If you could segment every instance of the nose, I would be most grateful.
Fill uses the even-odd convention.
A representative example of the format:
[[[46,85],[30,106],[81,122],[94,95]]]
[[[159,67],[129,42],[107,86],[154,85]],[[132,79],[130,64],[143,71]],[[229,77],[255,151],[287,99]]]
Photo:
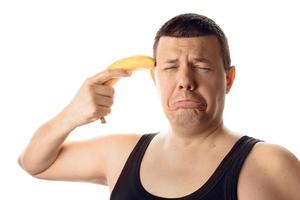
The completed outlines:
[[[178,72],[178,86],[180,90],[188,90],[192,91],[196,89],[196,86],[195,75],[192,69],[191,70],[188,66],[184,67],[186,66],[182,67],[181,68]]]

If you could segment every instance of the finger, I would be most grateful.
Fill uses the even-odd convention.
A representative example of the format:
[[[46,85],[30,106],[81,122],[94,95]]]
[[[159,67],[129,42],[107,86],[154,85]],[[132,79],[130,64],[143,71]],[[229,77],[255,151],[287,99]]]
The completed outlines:
[[[115,78],[120,78],[129,76],[132,73],[123,69],[115,69],[113,70],[106,70],[102,72],[98,73],[90,78],[90,79],[92,82],[101,84],[105,83],[105,82]]]
[[[103,85],[112,86],[119,80],[121,79],[119,78],[115,78],[111,79],[107,81],[106,81],[103,83],[94,83],[96,84]]]
[[[113,103],[113,99],[112,97],[108,97],[100,95],[96,95],[95,99],[95,103],[97,106],[110,107],[111,107]]]
[[[112,79],[111,79],[105,82],[104,84],[109,86],[113,86],[120,78],[114,78]]]
[[[97,106],[96,118],[97,117],[98,118],[108,115],[111,111],[112,110],[108,107],[101,106]]]
[[[101,84],[96,84],[98,85],[94,85],[93,88],[93,89],[96,94],[110,97],[113,97],[114,93],[114,89],[113,87]]]

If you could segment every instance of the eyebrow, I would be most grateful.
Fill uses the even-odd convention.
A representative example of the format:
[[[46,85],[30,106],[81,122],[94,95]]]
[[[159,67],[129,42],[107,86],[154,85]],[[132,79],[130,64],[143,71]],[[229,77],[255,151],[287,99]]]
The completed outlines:
[[[170,63],[171,64],[178,63],[178,59],[176,58],[174,59],[168,59],[163,63]]]
[[[208,63],[212,63],[209,59],[201,57],[197,58],[195,58],[194,57],[193,62],[201,62]],[[177,63],[178,63],[178,59],[176,58],[174,59],[167,59],[164,63],[172,64]]]

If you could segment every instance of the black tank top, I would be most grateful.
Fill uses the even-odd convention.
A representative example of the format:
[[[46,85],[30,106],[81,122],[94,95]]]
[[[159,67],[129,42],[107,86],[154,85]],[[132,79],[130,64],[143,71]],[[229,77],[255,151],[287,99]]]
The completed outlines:
[[[143,135],[138,142],[129,156],[125,164],[113,190],[110,197],[110,200],[237,200],[237,185],[240,172],[244,162],[247,156],[253,147],[259,140],[246,136],[241,137],[234,145],[229,152],[221,162],[214,172],[204,185],[194,192],[185,196],[178,198],[168,198],[156,196],[146,191],[141,182],[140,177],[140,167],[143,156],[150,142],[157,133],[152,133]]]

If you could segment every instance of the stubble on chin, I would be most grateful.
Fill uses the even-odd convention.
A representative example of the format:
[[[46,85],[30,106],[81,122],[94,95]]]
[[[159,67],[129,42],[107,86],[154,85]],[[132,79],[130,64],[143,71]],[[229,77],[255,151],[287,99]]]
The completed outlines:
[[[200,125],[205,120],[203,111],[197,110],[199,109],[181,109],[170,111],[172,112],[168,114],[168,118],[170,123],[175,125],[178,126],[185,126],[189,127],[191,126]]]

